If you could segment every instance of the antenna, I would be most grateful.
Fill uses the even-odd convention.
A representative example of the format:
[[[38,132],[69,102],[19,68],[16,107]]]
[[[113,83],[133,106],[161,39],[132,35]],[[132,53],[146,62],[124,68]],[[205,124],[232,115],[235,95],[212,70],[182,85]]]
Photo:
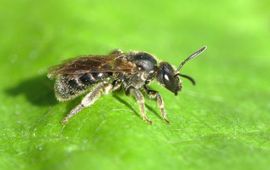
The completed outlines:
[[[177,69],[175,70],[177,71],[181,70],[181,69],[184,65],[185,63],[193,59],[194,58],[195,58],[200,54],[207,49],[207,46],[204,46],[192,54],[182,62],[181,63]]]

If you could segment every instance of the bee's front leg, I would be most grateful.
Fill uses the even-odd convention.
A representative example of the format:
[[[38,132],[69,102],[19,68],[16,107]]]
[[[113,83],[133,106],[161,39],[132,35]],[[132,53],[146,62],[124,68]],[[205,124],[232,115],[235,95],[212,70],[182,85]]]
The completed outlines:
[[[164,107],[164,102],[161,96],[157,91],[149,89],[145,84],[144,88],[149,97],[156,100],[157,102],[157,104],[160,110],[162,118],[168,123],[169,123],[169,121],[167,117],[167,114]]]
[[[133,87],[129,87],[128,89],[128,93],[135,97],[136,100],[139,105],[142,118],[143,118],[143,120],[150,124],[152,124],[152,122],[147,116],[145,112],[144,96],[143,95],[140,90],[137,89]]]
[[[110,84],[100,83],[96,85],[95,88],[84,97],[79,105],[78,105],[73,109],[70,112],[62,121],[62,124],[64,124],[68,123],[69,119],[76,115],[79,112],[83,109],[92,105],[101,95],[105,93],[106,94],[112,90],[113,86]]]

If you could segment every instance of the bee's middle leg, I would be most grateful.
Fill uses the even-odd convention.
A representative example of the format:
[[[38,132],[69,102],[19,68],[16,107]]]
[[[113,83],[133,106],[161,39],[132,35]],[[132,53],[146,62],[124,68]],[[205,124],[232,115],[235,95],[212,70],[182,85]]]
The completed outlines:
[[[114,85],[102,83],[98,83],[95,88],[84,97],[79,105],[78,105],[73,109],[70,112],[62,121],[62,124],[66,124],[69,120],[71,118],[74,116],[83,109],[92,105],[101,95],[105,93],[106,94],[112,90],[113,86]]]
[[[168,123],[169,123],[169,121],[167,117],[167,114],[164,107],[164,103],[163,99],[159,93],[160,92],[158,92],[154,90],[149,89],[147,86],[144,86],[144,88],[149,97],[156,100],[158,106],[160,110],[162,118]]]
[[[145,112],[144,96],[143,95],[140,90],[137,89],[133,87],[129,87],[131,88],[128,88],[128,93],[135,97],[136,100],[139,105],[142,118],[143,118],[143,120],[150,124],[152,124],[152,122],[147,116]]]

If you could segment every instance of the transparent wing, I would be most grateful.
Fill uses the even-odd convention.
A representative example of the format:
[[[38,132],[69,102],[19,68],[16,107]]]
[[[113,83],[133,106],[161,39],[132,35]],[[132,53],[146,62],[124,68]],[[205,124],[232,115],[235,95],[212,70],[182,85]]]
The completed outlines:
[[[130,73],[134,72],[136,65],[126,60],[125,57],[120,56],[116,54],[112,54],[114,55],[96,56],[91,55],[87,56],[83,56],[67,61],[62,64],[53,67],[49,69],[48,78],[53,78],[59,75],[81,75],[86,73],[90,73],[115,72],[125,72]]]

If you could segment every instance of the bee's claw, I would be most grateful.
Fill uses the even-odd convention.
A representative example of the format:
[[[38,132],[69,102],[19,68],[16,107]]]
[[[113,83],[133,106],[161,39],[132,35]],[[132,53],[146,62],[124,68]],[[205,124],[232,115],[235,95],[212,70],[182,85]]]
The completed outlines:
[[[66,118],[64,118],[61,122],[61,123],[64,127],[68,122],[68,119]]]
[[[152,125],[152,121],[148,118],[147,117],[143,117],[144,122],[145,121],[150,125]]]

